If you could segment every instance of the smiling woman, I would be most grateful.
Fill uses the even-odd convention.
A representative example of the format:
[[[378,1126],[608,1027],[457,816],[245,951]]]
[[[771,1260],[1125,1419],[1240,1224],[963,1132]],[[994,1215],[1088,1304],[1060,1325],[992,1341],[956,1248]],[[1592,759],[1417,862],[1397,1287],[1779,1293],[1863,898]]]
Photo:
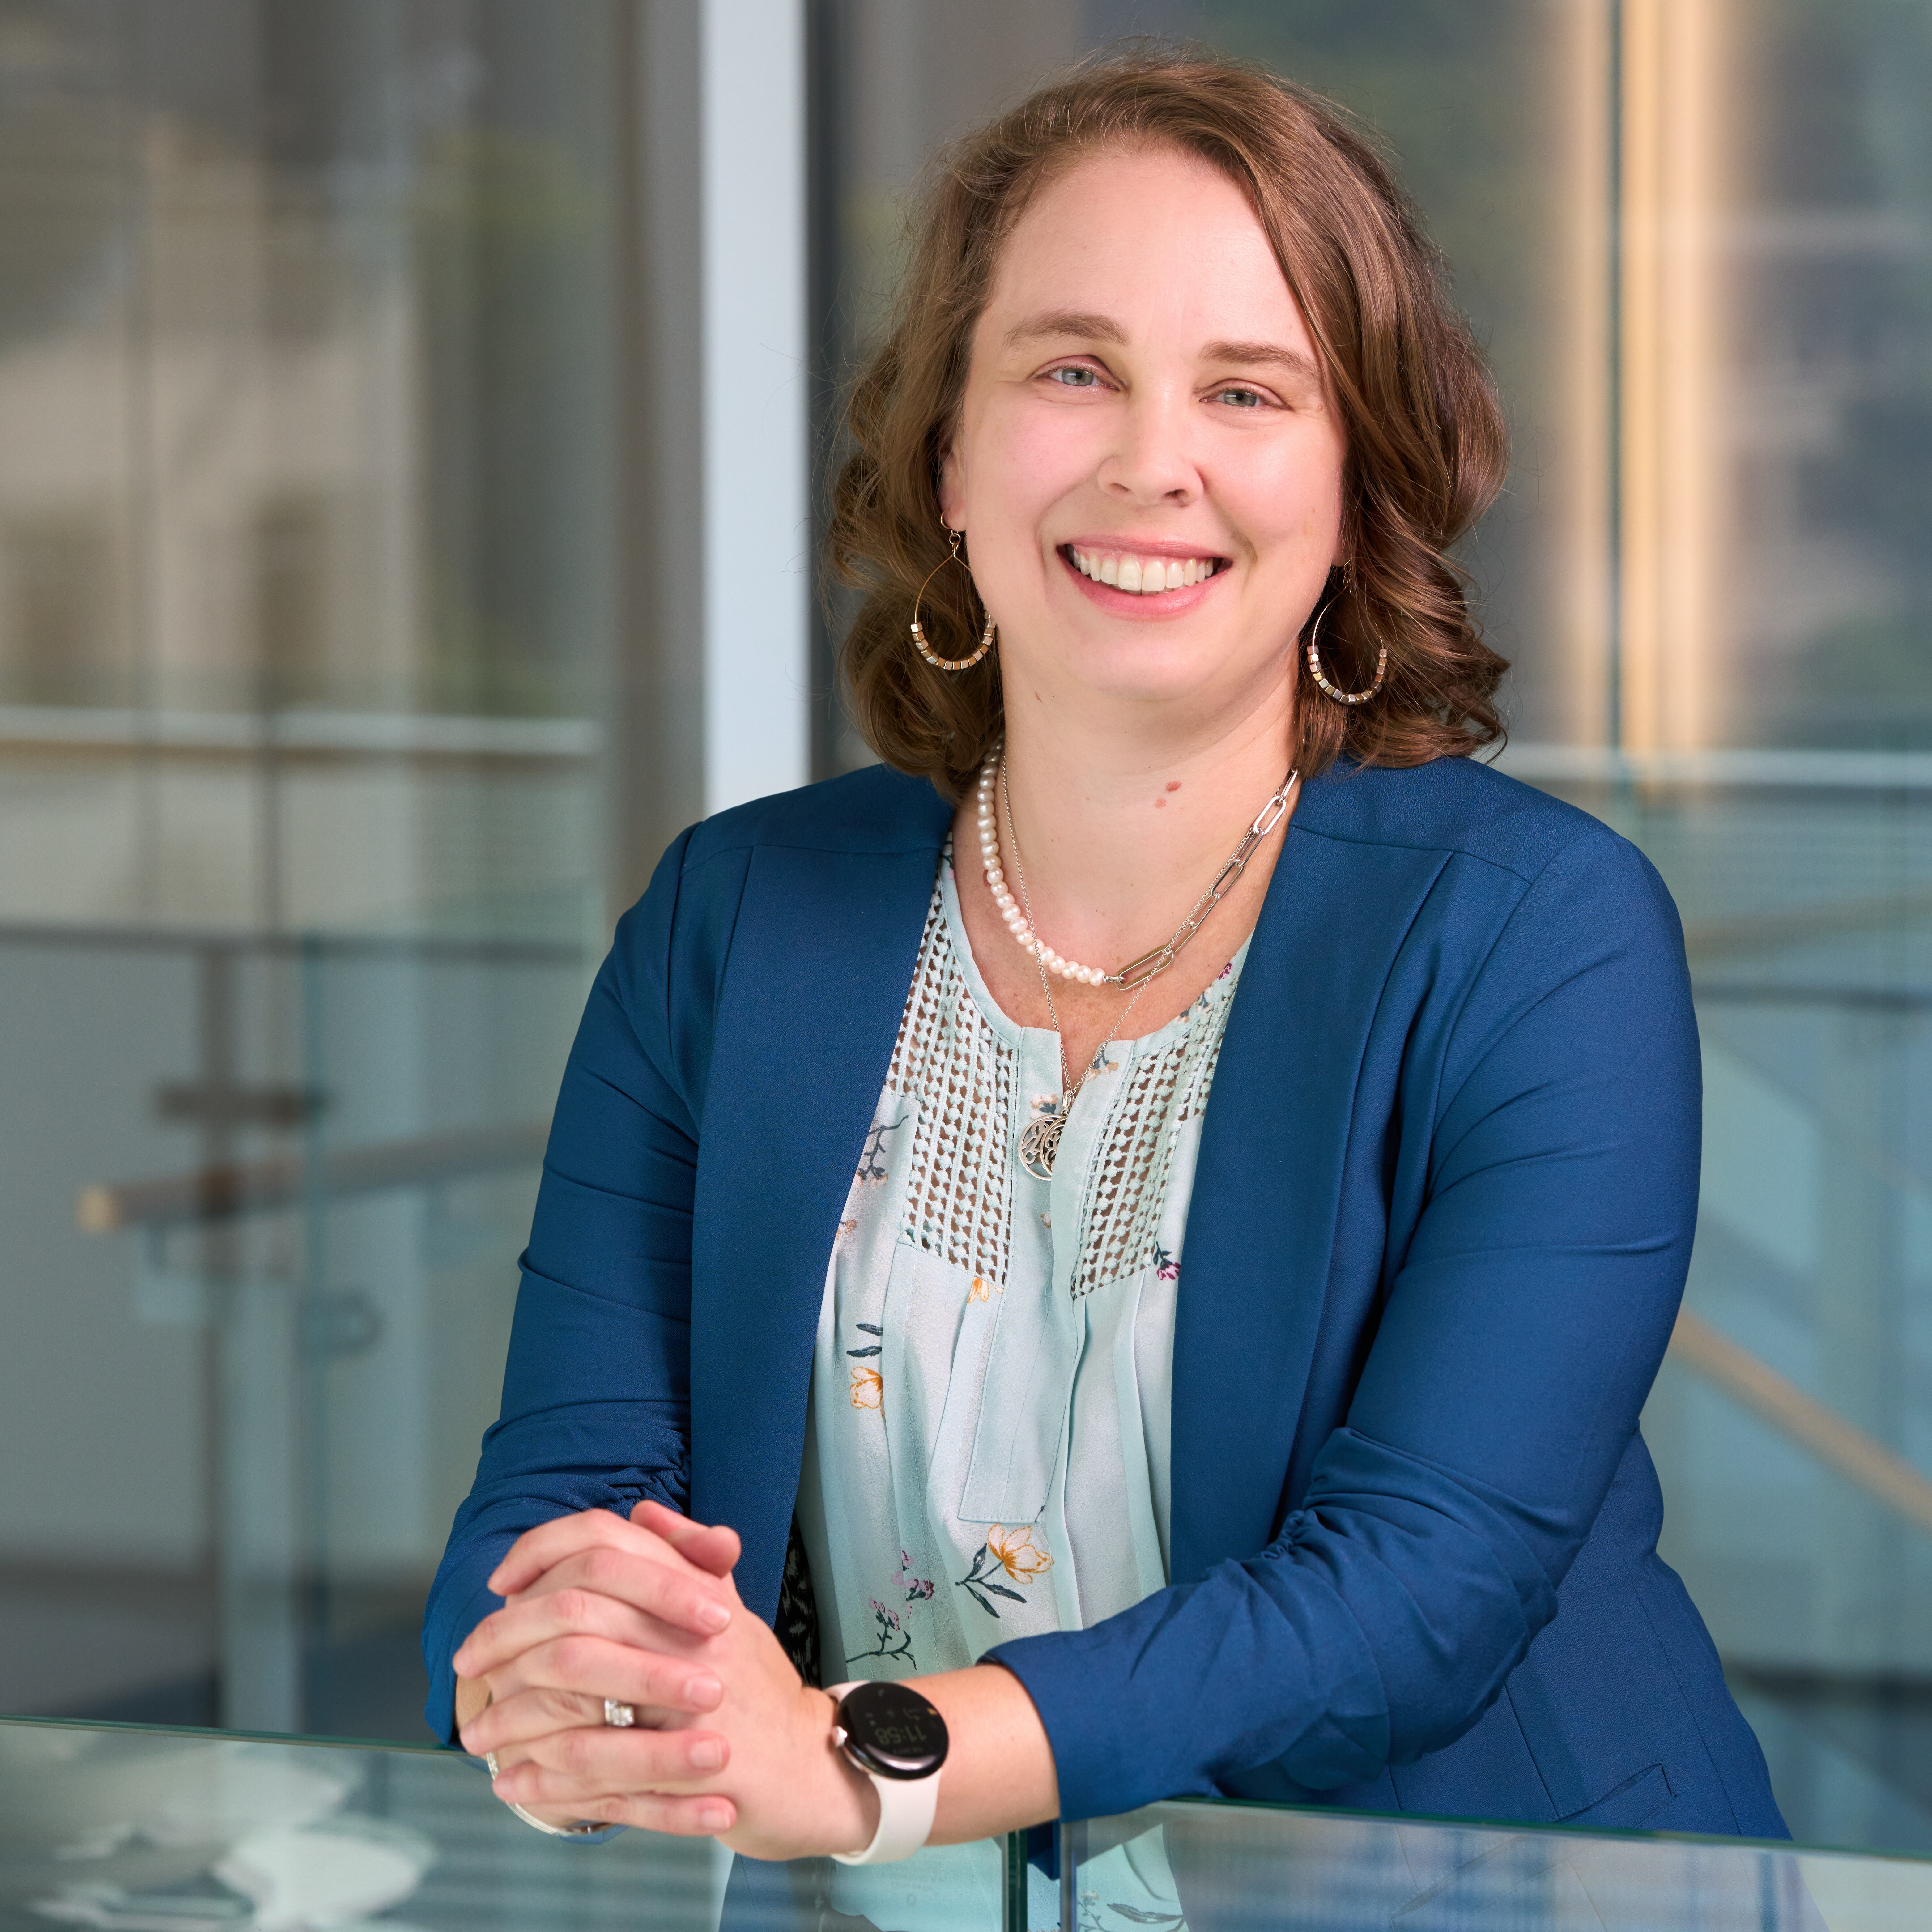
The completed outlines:
[[[544,1829],[711,1832],[757,1858],[826,1852],[850,1864],[1192,1792],[1512,1820],[1781,1834],[1762,1760],[1682,1586],[1655,1555],[1661,1502],[1636,1424],[1682,1294],[1696,1193],[1698,1053],[1675,908],[1642,856],[1600,824],[1471,760],[1496,734],[1498,662],[1480,642],[1449,548],[1493,494],[1503,458],[1497,404],[1430,250],[1370,145],[1322,102],[1239,66],[1139,55],[1076,72],[944,158],[922,220],[898,322],[856,388],[833,549],[870,595],[846,646],[856,707],[886,765],[723,814],[682,836],[616,934],[564,1078],[519,1303],[503,1402],[430,1602],[431,1721],[493,1762],[498,1792]],[[1160,1916],[1158,1859],[1122,1846],[1118,1898]],[[833,1892],[842,1911],[873,1910],[862,1873]]]

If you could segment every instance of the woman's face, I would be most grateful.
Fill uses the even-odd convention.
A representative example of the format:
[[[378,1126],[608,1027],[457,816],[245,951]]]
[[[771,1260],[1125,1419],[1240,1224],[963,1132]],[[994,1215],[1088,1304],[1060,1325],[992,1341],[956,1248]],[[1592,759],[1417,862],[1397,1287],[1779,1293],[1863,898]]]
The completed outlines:
[[[1295,639],[1340,555],[1345,438],[1328,398],[1313,344],[1258,221],[1240,190],[1212,166],[1170,148],[1100,155],[1076,165],[1040,192],[1014,228],[974,334],[959,420],[942,470],[940,500],[948,524],[962,530],[978,592],[998,623],[1009,706],[1021,695],[1161,706],[1174,724],[1251,705],[1292,673]]]

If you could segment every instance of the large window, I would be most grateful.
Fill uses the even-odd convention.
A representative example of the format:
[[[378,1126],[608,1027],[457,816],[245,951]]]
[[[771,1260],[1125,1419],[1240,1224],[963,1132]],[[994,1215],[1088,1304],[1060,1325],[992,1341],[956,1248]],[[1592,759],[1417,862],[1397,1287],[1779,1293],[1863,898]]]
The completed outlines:
[[[47,0],[0,8],[0,1709],[420,1736],[414,1630],[422,1593],[494,1402],[544,1120],[605,917],[604,734],[620,613],[626,8],[377,0]]]

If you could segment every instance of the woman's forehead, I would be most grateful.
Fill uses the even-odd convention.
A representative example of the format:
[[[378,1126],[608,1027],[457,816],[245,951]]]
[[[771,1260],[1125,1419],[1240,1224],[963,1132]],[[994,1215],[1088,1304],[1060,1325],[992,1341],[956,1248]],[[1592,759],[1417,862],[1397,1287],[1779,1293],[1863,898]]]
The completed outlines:
[[[1005,242],[980,320],[978,347],[999,355],[1058,335],[1178,346],[1265,342],[1312,356],[1312,342],[1263,226],[1244,190],[1212,164],[1178,149],[1165,146],[1093,154],[1057,172],[1034,196]]]

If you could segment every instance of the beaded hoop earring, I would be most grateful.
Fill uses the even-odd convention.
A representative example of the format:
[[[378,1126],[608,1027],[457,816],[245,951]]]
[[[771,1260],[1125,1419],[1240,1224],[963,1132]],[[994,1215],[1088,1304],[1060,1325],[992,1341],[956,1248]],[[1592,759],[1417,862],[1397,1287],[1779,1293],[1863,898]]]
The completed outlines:
[[[946,530],[950,542],[950,554],[925,579],[915,597],[915,604],[910,631],[917,653],[931,666],[948,674],[964,671],[977,664],[991,650],[997,637],[994,621],[988,610],[978,648],[969,656],[958,660],[946,660],[932,650],[923,633],[919,614],[924,590],[947,562],[962,562],[959,551],[962,532],[945,524],[942,518],[941,527]]]
[[[1340,595],[1339,592],[1324,603],[1317,614],[1306,646],[1307,664],[1312,680],[1322,692],[1334,701],[1352,707],[1372,700],[1384,688],[1388,656],[1387,646],[1379,646],[1375,679],[1370,686],[1355,692],[1345,692],[1333,684],[1324,674],[1316,645],[1320,626]]]

